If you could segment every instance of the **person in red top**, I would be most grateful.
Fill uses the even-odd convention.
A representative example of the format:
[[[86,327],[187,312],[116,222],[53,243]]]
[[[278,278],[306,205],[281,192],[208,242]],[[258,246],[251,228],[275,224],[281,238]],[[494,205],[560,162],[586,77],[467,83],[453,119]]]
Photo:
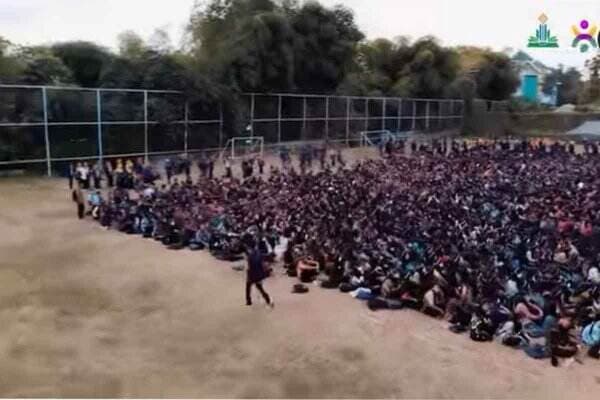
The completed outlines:
[[[593,230],[592,225],[590,221],[586,219],[580,224],[579,229],[580,234],[585,237],[591,237],[593,233]]]
[[[558,224],[558,231],[560,234],[567,233],[571,232],[574,227],[574,224],[572,220],[568,219],[564,218],[566,219],[561,219]]]

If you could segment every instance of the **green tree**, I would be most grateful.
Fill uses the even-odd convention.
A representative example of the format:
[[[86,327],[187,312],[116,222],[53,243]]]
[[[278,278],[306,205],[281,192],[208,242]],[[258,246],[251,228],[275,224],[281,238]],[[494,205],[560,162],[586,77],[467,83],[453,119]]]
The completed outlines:
[[[361,44],[358,48],[355,60],[355,69],[339,87],[338,92],[353,95],[372,95],[379,96],[384,95],[406,97],[442,97],[447,91],[448,87],[455,79],[459,70],[457,54],[454,50],[440,46],[434,37],[424,37],[412,43],[406,38],[400,37],[394,42],[384,39],[379,39]]]
[[[463,75],[455,80],[447,89],[446,96],[450,98],[458,98],[463,100],[464,104],[464,109],[463,111],[464,115],[462,129],[462,133],[471,133],[477,131],[474,125],[473,112],[473,104],[477,94],[477,85],[474,79],[467,75]]]
[[[365,37],[356,25],[352,11],[342,6],[337,6],[332,9],[328,9],[316,2],[307,2],[291,16],[291,23],[295,33],[295,66],[294,70],[296,86],[299,90],[309,92],[333,92],[344,79],[350,70],[357,45]]]
[[[24,63],[25,67],[20,78],[21,83],[36,85],[51,85],[72,84],[74,80],[71,70],[63,63],[61,59],[54,55],[51,49],[43,46],[35,46],[31,47],[24,47],[19,49],[17,57]]]
[[[440,46],[434,37],[427,36],[417,40],[413,45],[407,45],[406,42],[400,44],[394,61],[399,67],[394,85],[391,90],[394,95],[406,97],[442,97],[446,88],[456,78],[458,70],[458,59],[454,50]]]
[[[452,98],[459,98],[468,101],[473,100],[477,95],[477,85],[473,78],[466,76],[461,76],[455,80],[452,84],[448,86],[446,96]]]
[[[123,32],[118,35],[117,39],[118,43],[119,55],[127,59],[133,60],[141,58],[147,50],[147,47],[142,38],[136,33],[133,31],[129,30]]]
[[[143,72],[135,61],[124,57],[116,57],[102,70],[100,78],[100,87],[111,88],[140,88],[142,85],[144,77]]]
[[[244,91],[289,91],[294,89],[294,36],[292,28],[286,18],[280,13],[269,12],[257,15],[240,26],[232,40],[228,42],[229,53],[222,58],[225,65],[222,71],[228,74],[221,79],[235,88]]]
[[[570,68],[565,71],[562,65],[555,69],[549,74],[545,76],[542,89],[543,93],[550,95],[552,94],[555,88],[557,88],[557,105],[561,105],[569,103],[573,104],[577,103],[579,94],[582,89],[581,73],[576,68]]]
[[[110,63],[113,56],[108,50],[89,42],[75,41],[56,44],[52,46],[52,53],[62,61],[71,71],[76,82],[80,85],[86,87],[96,87],[100,85],[100,78],[103,68]]]
[[[300,7],[296,1],[275,2],[270,0],[213,0],[196,5],[188,29],[188,45],[195,57],[197,70],[215,77],[219,81],[239,90],[286,91],[296,90],[318,92],[333,92],[349,71],[356,46],[363,36],[357,28],[351,11],[342,7],[326,8],[315,2],[307,3]]]
[[[0,83],[16,83],[22,74],[25,66],[22,63],[12,52],[14,48],[13,44],[0,36]]]
[[[381,96],[388,95],[393,84],[396,71],[396,67],[394,61],[398,45],[386,39],[376,39],[376,40],[359,44],[354,60],[353,70],[347,74],[346,78],[338,87],[338,93],[343,94],[359,96]]]
[[[6,51],[7,51],[12,44],[10,41],[0,36],[0,56],[5,56]]]
[[[176,58],[171,55],[164,55],[160,53],[152,51],[148,51],[145,55],[143,61],[137,66],[144,69],[143,87],[147,89],[166,90],[184,90],[188,85],[189,76],[186,67],[179,63]]]
[[[269,0],[205,0],[196,2],[190,18],[190,22],[187,27],[189,44],[196,57],[203,59],[213,56],[223,50],[222,47],[227,38],[235,32],[240,23],[261,13],[275,11],[277,7],[273,1]]]
[[[479,97],[489,100],[506,100],[515,92],[520,82],[519,78],[513,66],[509,57],[503,54],[491,52],[485,55],[484,60],[480,65],[475,74],[475,80],[477,84],[477,90]]]
[[[589,80],[587,94],[587,99],[590,103],[596,101],[600,99],[600,55],[596,55],[595,57],[591,59],[586,61],[585,65],[589,72],[590,79]]]
[[[485,63],[488,55],[493,52],[491,49],[482,47],[472,46],[457,46],[455,49],[458,55],[461,74],[469,74],[479,69],[481,65]],[[512,59],[516,59],[520,58],[522,54],[529,57],[525,52],[519,52]]]

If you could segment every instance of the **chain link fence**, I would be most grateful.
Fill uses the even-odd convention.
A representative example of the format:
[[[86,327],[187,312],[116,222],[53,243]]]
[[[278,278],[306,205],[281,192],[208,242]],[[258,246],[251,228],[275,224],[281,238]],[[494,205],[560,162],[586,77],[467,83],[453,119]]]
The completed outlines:
[[[66,163],[75,160],[91,160],[120,157],[146,157],[221,149],[230,137],[250,135],[263,136],[267,146],[287,142],[319,140],[339,141],[347,144],[358,143],[361,132],[385,130],[393,132],[436,132],[459,129],[463,121],[464,105],[461,100],[435,99],[372,98],[294,94],[266,94],[252,93],[240,95],[236,109],[240,122],[250,127],[250,131],[236,132],[224,127],[224,107],[221,103],[188,102],[182,93],[177,91],[64,87],[48,86],[0,85],[0,169],[24,168],[43,171],[50,175],[55,171],[64,171]]]
[[[376,98],[310,95],[296,95],[244,94],[245,113],[255,135],[264,137],[266,143],[275,144],[283,142],[323,140],[350,142],[358,140],[361,132],[387,130],[394,132],[436,132],[460,128],[463,114],[463,102],[459,100],[427,99]]]

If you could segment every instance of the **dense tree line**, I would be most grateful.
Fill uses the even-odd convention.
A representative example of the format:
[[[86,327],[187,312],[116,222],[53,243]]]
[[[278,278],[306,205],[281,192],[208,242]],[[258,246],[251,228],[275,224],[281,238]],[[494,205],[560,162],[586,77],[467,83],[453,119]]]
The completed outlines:
[[[587,82],[586,89],[584,92],[584,101],[587,102],[600,101],[600,55],[596,55],[595,57],[591,59],[586,62],[586,67],[588,68],[590,77],[589,81]]]
[[[199,104],[220,101],[231,113],[237,94],[244,92],[284,92],[429,98],[450,97],[455,98],[500,100],[509,99],[519,85],[518,74],[507,55],[478,47],[445,47],[435,37],[427,36],[412,41],[406,38],[367,40],[356,24],[352,11],[344,6],[326,7],[317,2],[300,3],[296,0],[207,0],[198,2],[192,11],[182,47],[175,49],[165,31],[158,30],[146,41],[130,30],[119,35],[116,52],[93,43],[80,41],[54,44],[47,46],[18,46],[0,37],[0,83],[55,84],[89,87],[167,89],[184,91],[187,98]],[[561,67],[549,75],[544,84],[546,94],[560,81],[559,103],[576,102],[582,91],[581,75],[574,69],[565,71]],[[586,84],[586,98],[598,97],[597,59],[589,64],[593,82]]]
[[[491,99],[505,99],[511,94],[518,83],[506,56],[488,51],[474,74],[461,68],[461,49],[444,47],[434,37],[425,37],[412,42],[405,38],[395,40],[379,39],[367,41],[355,22],[353,12],[344,6],[325,7],[317,2],[298,3],[294,0],[212,0],[197,3],[191,14],[184,45],[175,51],[166,33],[159,30],[147,42],[133,32],[119,34],[118,53],[89,42],[58,43],[50,46],[17,47],[4,39],[0,40],[0,80],[5,83],[50,84],[77,85],[88,87],[125,87],[184,90],[192,96],[219,97],[247,91],[264,92],[295,92],[422,97],[460,96],[461,80],[470,79],[476,84],[476,95]]]
[[[569,68],[565,70],[563,66],[561,65],[546,76],[543,85],[543,92],[548,95],[551,95],[556,89],[557,105],[570,104],[575,104],[579,102],[583,89],[582,75],[576,68]]]

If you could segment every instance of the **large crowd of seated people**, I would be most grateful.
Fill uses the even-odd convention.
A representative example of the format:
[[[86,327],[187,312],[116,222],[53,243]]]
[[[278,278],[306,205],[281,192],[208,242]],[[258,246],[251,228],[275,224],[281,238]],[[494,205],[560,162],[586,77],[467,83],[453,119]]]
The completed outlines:
[[[133,185],[119,185],[104,198],[97,199],[94,217],[107,228],[155,239],[171,249],[207,250],[220,259],[232,261],[242,259],[246,242],[258,240],[265,255],[272,260],[280,255],[290,275],[296,275],[298,263],[308,260],[318,266],[321,287],[341,290],[365,301],[372,310],[410,308],[448,321],[451,332],[468,335],[474,341],[496,341],[524,352],[531,357],[549,359],[555,367],[566,359],[582,361],[582,355],[600,358],[600,166],[599,145],[585,142],[581,152],[572,143],[527,141],[460,142],[443,140],[426,144],[384,143],[380,149],[382,157],[347,164],[341,153],[309,148],[300,152],[301,169],[293,168],[288,150],[281,152],[281,167],[271,166],[269,172],[263,170],[264,163],[248,159],[243,161],[243,179],[232,176],[230,163],[223,178],[201,171],[199,179],[192,181],[188,168],[185,179],[172,179],[167,185],[136,178]]]

